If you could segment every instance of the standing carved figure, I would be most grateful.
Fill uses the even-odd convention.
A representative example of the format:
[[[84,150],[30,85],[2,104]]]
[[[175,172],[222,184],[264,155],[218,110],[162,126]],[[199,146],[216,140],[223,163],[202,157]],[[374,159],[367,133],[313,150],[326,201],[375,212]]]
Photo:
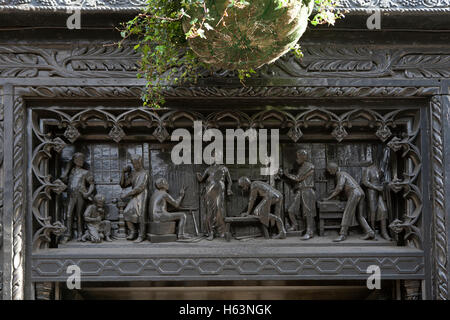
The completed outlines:
[[[330,200],[339,195],[343,191],[346,193],[347,201],[342,219],[339,237],[332,241],[337,242],[344,241],[348,234],[348,229],[356,214],[358,222],[363,229],[365,235],[362,239],[364,240],[375,239],[375,232],[370,227],[363,215],[364,209],[364,203],[363,201],[365,196],[363,191],[359,185],[351,175],[346,172],[340,170],[339,166],[334,162],[329,162],[327,165],[327,171],[332,175],[336,175],[336,185],[335,189],[330,196],[324,199],[326,201]]]
[[[66,233],[60,243],[65,243],[72,238],[72,227],[75,211],[77,222],[77,240],[80,242],[83,234],[83,225],[82,216],[86,200],[93,194],[95,187],[94,180],[91,172],[83,168],[85,160],[85,155],[82,153],[75,153],[66,168],[65,173],[61,176],[61,180],[65,182],[68,186],[67,189],[69,200],[68,198],[67,213],[67,229]]]
[[[244,176],[239,179],[238,184],[244,191],[250,191],[249,201],[247,211],[241,215],[246,216],[251,215],[258,216],[261,223],[268,227],[272,224],[276,224],[279,233],[273,238],[278,238],[282,239],[286,238],[286,232],[281,217],[281,209],[283,201],[283,195],[278,190],[266,183],[261,181],[257,181],[251,182],[249,178]],[[254,207],[257,197],[262,198],[255,208]],[[274,206],[274,214],[271,213],[272,206]]]
[[[206,231],[208,240],[213,240],[214,236],[214,230],[216,229],[220,236],[220,237],[224,237],[225,227],[224,217],[226,216],[225,197],[225,190],[227,191],[227,195],[230,196],[233,194],[231,189],[232,183],[231,177],[228,169],[226,166],[215,163],[206,169],[203,174],[197,172],[197,178],[200,183],[206,179],[207,179],[206,184],[205,196],[206,204]]]
[[[150,201],[150,208],[152,216],[154,222],[168,222],[173,221],[178,222],[178,226],[177,239],[188,239],[192,238],[185,233],[186,216],[185,212],[169,212],[167,208],[169,204],[178,209],[180,206],[185,194],[185,190],[183,187],[180,191],[180,195],[176,200],[168,193],[169,185],[166,179],[160,178],[155,181],[156,190],[153,194]]]
[[[367,196],[369,207],[369,218],[370,224],[373,230],[375,230],[375,225],[377,221],[380,221],[380,232],[382,237],[390,242],[391,239],[388,233],[387,228],[388,212],[385,200],[384,201],[383,195],[384,187],[381,181],[379,168],[374,164],[373,164],[367,168],[363,171],[363,175],[362,180],[363,185],[367,187]]]
[[[308,157],[308,152],[305,150],[298,150],[296,153],[296,161],[299,166],[300,164],[297,174],[284,173],[284,176],[296,183],[295,190],[295,194],[293,202],[288,209],[289,219],[291,223],[291,227],[288,231],[293,231],[299,229],[296,216],[300,216],[306,221],[306,233],[300,238],[303,240],[307,240],[314,237],[316,209],[316,196],[314,188],[314,166],[311,162],[307,161]]]
[[[105,214],[105,198],[102,194],[97,194],[93,200],[94,203],[88,206],[84,214],[84,218],[87,228],[87,229],[81,240],[84,241],[90,241],[94,243],[100,243],[103,239],[108,242],[112,241],[110,237],[111,233],[111,222],[108,220],[104,220]]]
[[[148,197],[148,189],[149,173],[143,168],[142,156],[134,153],[131,158],[132,167],[128,166],[124,167],[122,172],[120,184],[122,188],[132,187],[131,191],[128,192],[121,195],[121,199],[131,198],[125,208],[123,213],[129,232],[127,240],[131,240],[135,239],[135,242],[141,242],[145,240],[146,222],[147,203]],[[136,227],[138,224],[138,230]]]

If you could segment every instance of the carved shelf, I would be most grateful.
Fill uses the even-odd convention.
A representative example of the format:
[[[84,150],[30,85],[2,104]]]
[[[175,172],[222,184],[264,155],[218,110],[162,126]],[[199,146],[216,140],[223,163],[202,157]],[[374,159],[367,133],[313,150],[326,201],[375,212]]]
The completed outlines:
[[[423,279],[425,275],[423,251],[413,248],[392,246],[380,241],[380,245],[363,246],[356,240],[351,240],[345,245],[331,245],[315,246],[311,243],[304,245],[299,243],[298,237],[275,243],[270,243],[261,239],[247,242],[243,245],[237,247],[235,241],[227,242],[185,245],[186,243],[125,245],[120,247],[102,246],[95,247],[69,246],[60,249],[44,250],[32,256],[32,281],[66,281],[68,276],[66,272],[67,266],[75,264],[80,266],[82,281],[127,281],[190,280],[279,280],[288,279],[292,280],[325,279],[334,280],[367,279],[367,267],[371,265],[379,265],[384,279]]]

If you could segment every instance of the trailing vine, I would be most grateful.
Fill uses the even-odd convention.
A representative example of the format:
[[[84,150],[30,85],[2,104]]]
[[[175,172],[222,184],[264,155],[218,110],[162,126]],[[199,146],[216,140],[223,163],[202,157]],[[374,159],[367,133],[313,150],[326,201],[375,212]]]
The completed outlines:
[[[185,83],[196,83],[201,70],[214,70],[215,66],[203,62],[189,45],[189,41],[197,38],[206,39],[209,32],[225,26],[225,21],[232,10],[242,10],[249,6],[252,0],[227,0],[226,5],[219,15],[211,13],[210,7],[216,2],[212,0],[148,0],[146,7],[133,19],[123,24],[120,30],[122,38],[118,45],[122,46],[125,40],[136,41],[135,50],[141,54],[140,69],[137,78],[145,78],[147,82],[142,98],[146,106],[159,107],[165,102],[161,92],[162,87],[169,84],[174,85]],[[310,18],[310,24],[315,25],[326,24],[333,25],[338,18],[343,17],[343,13],[336,8],[339,0],[272,0],[276,6],[275,10],[281,10],[287,6],[295,4],[313,5],[309,2],[314,1],[314,13]],[[235,70],[242,84],[245,85],[244,81],[256,72],[252,67],[240,67]],[[296,43],[290,49],[298,58],[302,57],[301,47]]]

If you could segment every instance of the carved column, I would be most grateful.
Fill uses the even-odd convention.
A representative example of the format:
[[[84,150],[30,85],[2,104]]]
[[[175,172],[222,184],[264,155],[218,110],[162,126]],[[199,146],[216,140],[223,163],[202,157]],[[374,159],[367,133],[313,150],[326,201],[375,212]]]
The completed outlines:
[[[450,196],[446,194],[445,181],[446,172],[445,163],[449,161],[444,157],[450,151],[450,147],[444,138],[444,129],[448,130],[448,104],[446,107],[446,118],[444,114],[443,97],[439,96],[433,96],[431,100],[431,141],[432,159],[431,163],[432,167],[432,181],[433,231],[433,244],[434,274],[433,294],[436,299],[444,300],[448,298],[448,240],[447,225],[446,220],[448,220],[446,208],[446,199]]]
[[[450,153],[450,95],[441,96],[442,107],[443,141],[443,152],[444,158],[442,159],[444,168],[443,187],[444,185],[444,200],[445,208],[444,212],[446,228],[446,233],[447,247],[446,256],[447,262],[445,273],[446,271],[447,287],[446,285],[447,293],[446,298],[443,291],[442,293],[442,299],[450,299],[450,292],[449,288],[450,284],[450,272],[449,268],[450,264],[450,257],[448,253],[450,252],[450,243],[449,239],[450,231],[450,212],[449,208],[450,198],[450,156],[448,156]],[[450,82],[446,82],[448,87],[447,92],[450,92]]]
[[[3,190],[4,186],[3,171],[3,123],[4,116],[3,103],[3,92],[1,87],[0,90],[0,301],[3,297],[2,291],[3,285],[3,263],[4,259],[3,254]]]
[[[10,300],[19,300],[24,299],[24,263],[25,243],[24,239],[25,233],[24,223],[25,205],[24,193],[25,189],[24,158],[25,154],[24,141],[24,105],[22,97],[14,99],[13,87],[10,85],[5,85],[3,102],[4,106],[4,181],[5,185],[12,186],[4,189],[3,195],[4,211],[6,213],[3,218],[3,299]]]

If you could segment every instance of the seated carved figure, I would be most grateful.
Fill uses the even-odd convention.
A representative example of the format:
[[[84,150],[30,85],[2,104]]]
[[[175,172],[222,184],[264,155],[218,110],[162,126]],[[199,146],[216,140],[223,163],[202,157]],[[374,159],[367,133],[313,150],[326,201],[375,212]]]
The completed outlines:
[[[258,216],[261,223],[268,227],[272,224],[276,224],[279,234],[272,238],[280,238],[282,239],[286,237],[286,233],[283,222],[280,217],[281,213],[281,208],[283,201],[283,196],[280,191],[277,190],[265,182],[259,181],[251,182],[249,178],[244,176],[239,179],[238,184],[244,191],[250,190],[249,201],[247,211],[241,215],[246,216],[251,215]],[[254,207],[256,201],[258,197],[262,198],[258,204]],[[272,206],[274,206],[274,214],[271,213]]]
[[[105,209],[104,208],[105,202],[105,198],[102,194],[97,194],[94,198],[94,203],[88,206],[84,213],[84,220],[86,224],[87,229],[84,235],[82,236],[81,241],[90,241],[94,243],[102,242],[103,239],[108,242],[112,241],[110,237],[111,233],[111,224],[109,220],[104,220]]]
[[[178,229],[177,238],[181,240],[182,239],[187,239],[191,238],[189,235],[185,234],[186,214],[185,212],[169,212],[167,208],[169,203],[171,205],[175,208],[179,208],[185,194],[184,188],[180,190],[180,195],[176,200],[167,192],[169,188],[167,180],[163,178],[160,178],[155,181],[156,190],[153,194],[150,201],[150,212],[152,216],[154,222],[178,222]]]

